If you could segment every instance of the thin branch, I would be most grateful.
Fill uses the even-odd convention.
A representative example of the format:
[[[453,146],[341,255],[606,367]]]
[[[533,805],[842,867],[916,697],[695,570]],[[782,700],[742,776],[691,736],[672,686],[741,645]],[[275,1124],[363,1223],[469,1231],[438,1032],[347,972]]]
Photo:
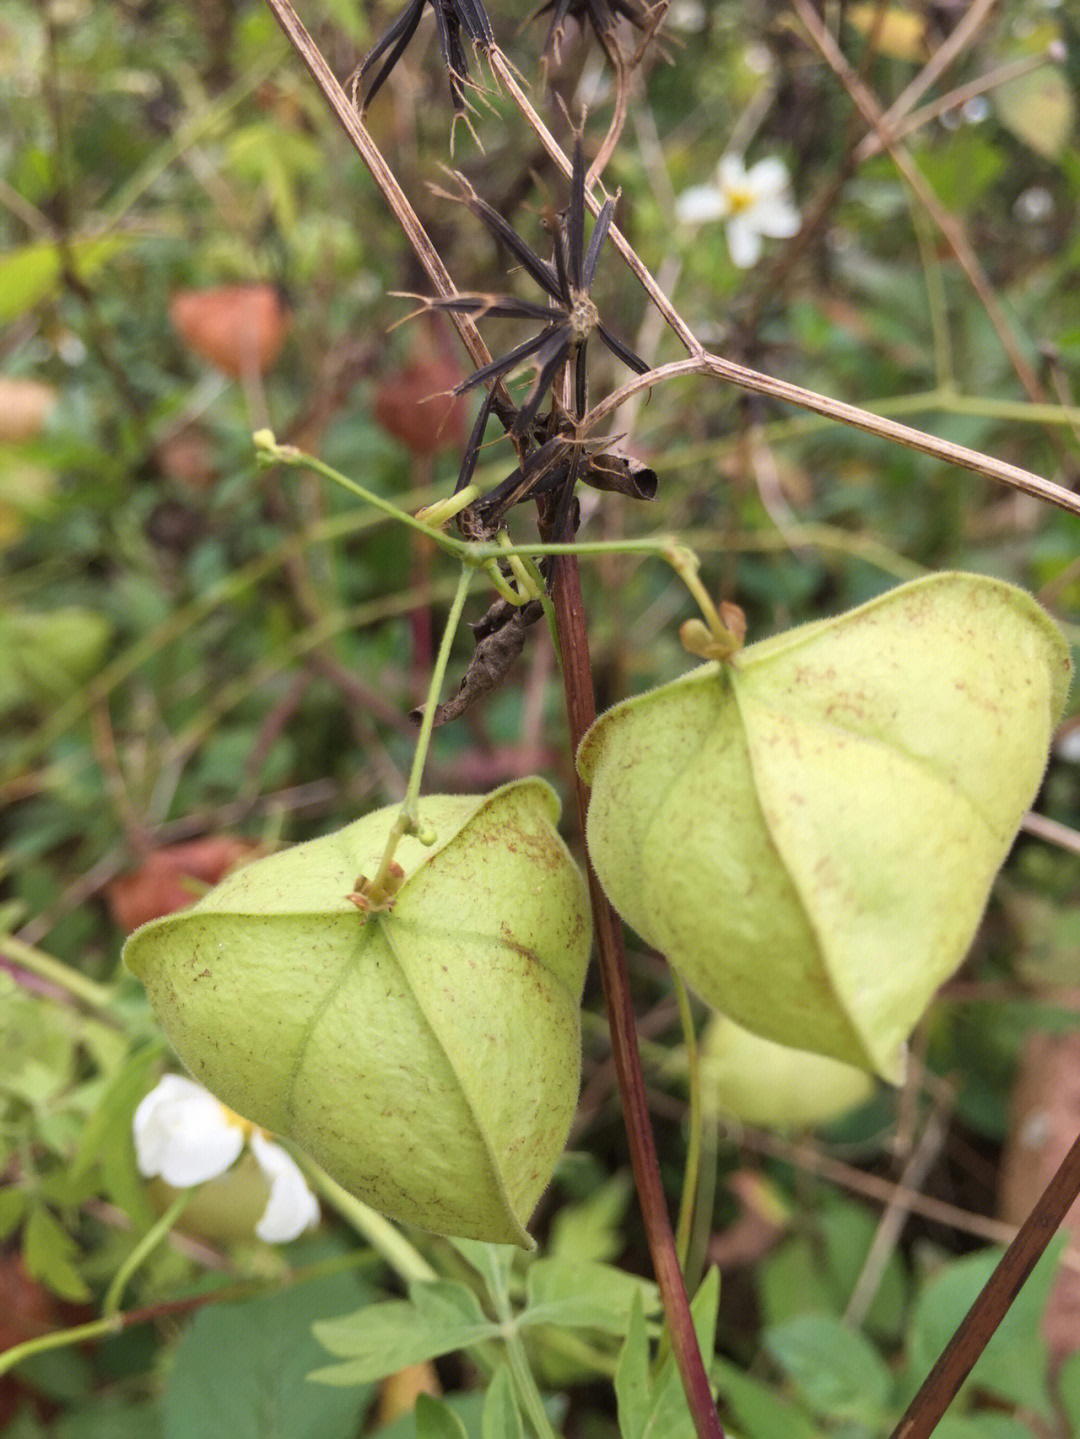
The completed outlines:
[[[920,1191],[929,1172],[939,1155],[947,1134],[947,1120],[943,1105],[939,1104],[929,1117],[917,1147],[904,1166],[896,1193],[886,1206],[845,1309],[844,1322],[855,1328],[860,1328],[880,1285],[889,1258],[894,1254],[902,1232],[912,1211],[904,1195]]]
[[[442,298],[450,298],[457,293],[448,271],[415,211],[358,113],[288,0],[267,0],[268,5],[285,34],[301,57],[357,152],[363,160],[435,289]],[[452,313],[451,318],[475,367],[479,368],[490,362],[491,356],[475,324],[467,314]],[[514,411],[513,401],[500,381],[497,386],[499,404],[508,415]]]
[[[997,0],[973,0],[955,27],[889,109],[883,117],[886,129],[893,129],[899,120],[907,114],[921,97],[974,41],[995,7]]]
[[[661,382],[689,374],[712,374],[744,389],[788,403],[967,470],[1016,489],[1075,514],[1080,514],[1080,496],[1064,487],[1012,464],[780,379],[710,353],[703,353],[699,357],[673,362],[631,380],[596,405],[583,419],[580,429],[585,432],[604,422],[619,406],[639,392]]]
[[[607,132],[596,155],[590,165],[586,180],[586,189],[590,191],[602,175],[621,138],[627,116],[632,75],[621,56],[617,53],[609,57],[614,71],[614,110]]]
[[[1033,401],[1046,402],[1047,395],[1038,377],[1021,348],[1015,329],[968,239],[963,226],[946,208],[906,150],[898,141],[878,101],[853,69],[814,9],[811,0],[792,0],[792,5],[817,50],[839,78],[864,119],[880,135],[884,146],[902,176],[940,230],[978,297],[1021,384]]]
[[[1080,515],[1080,499],[1067,489],[1019,467],[934,436],[706,352],[617,227],[611,225],[611,241],[692,358],[661,367],[624,385],[595,407],[586,418],[583,428],[593,428],[625,401],[658,381],[684,374],[710,372],[745,389],[775,398],[1012,486],[1039,499]],[[493,72],[508,91],[557,167],[569,178],[572,172],[571,162],[521,90],[498,47],[490,55]],[[995,307],[1007,334],[1012,335],[995,296],[987,281],[990,304]],[[1036,389],[1033,397],[1045,403],[1042,387],[1028,366],[1026,370]],[[588,191],[585,202],[595,216],[602,204]],[[858,78],[833,44],[839,62],[858,84]],[[871,123],[879,124],[881,111],[869,96],[874,113]],[[919,171],[907,161],[923,190],[928,189]],[[806,0],[792,0],[801,15]],[[955,230],[953,219],[945,211],[944,220]],[[930,202],[942,211],[932,191]],[[961,231],[961,245],[968,244]]]
[[[908,1211],[928,1221],[992,1244],[1006,1245],[1016,1236],[1017,1227],[1006,1222],[990,1218],[924,1194],[877,1174],[870,1173],[824,1153],[811,1143],[804,1141],[793,1142],[764,1130],[742,1129],[738,1136],[739,1146],[761,1155],[778,1159],[810,1175],[815,1175],[848,1192],[881,1204],[887,1208],[898,1202]]]
[[[1079,1135],[943,1352],[931,1370],[893,1432],[891,1439],[928,1439],[996,1331],[1080,1192],[1080,1139]]]
[[[699,1439],[724,1439],[696,1338],[661,1180],[641,1066],[623,944],[622,925],[608,901],[586,855],[586,866],[611,1042],[636,1186],[674,1354]],[[553,589],[571,744],[574,753],[586,729],[595,718],[595,703],[577,562],[573,556],[560,556],[554,564]],[[589,792],[575,771],[575,783],[580,823],[584,834]]]
[[[1033,811],[1027,814],[1022,822],[1021,827],[1025,833],[1043,840],[1073,854],[1080,854],[1080,833],[1074,828]]]
[[[891,107],[885,116],[896,139],[903,139],[945,114],[988,92],[1045,66],[1051,58],[1048,52],[1027,56],[1000,66],[957,87],[902,118],[892,119],[896,106]],[[855,159],[859,164],[883,151],[885,146],[881,133],[871,132],[865,136],[856,148]]]

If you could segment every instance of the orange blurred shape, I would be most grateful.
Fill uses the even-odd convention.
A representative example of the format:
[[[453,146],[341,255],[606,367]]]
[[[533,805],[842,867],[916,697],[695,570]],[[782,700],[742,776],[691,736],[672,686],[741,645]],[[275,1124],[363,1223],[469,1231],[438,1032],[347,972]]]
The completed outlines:
[[[395,1422],[399,1418],[414,1411],[418,1395],[423,1394],[437,1397],[443,1393],[434,1367],[429,1361],[412,1365],[386,1377],[380,1385],[376,1422],[376,1431]]]
[[[291,322],[290,312],[279,290],[269,283],[220,286],[199,290],[181,290],[174,292],[169,303],[169,316],[175,330],[189,350],[227,375],[236,378],[269,372],[279,357]]]
[[[113,920],[127,934],[150,920],[189,906],[197,900],[206,888],[215,884],[234,868],[259,853],[258,846],[234,836],[209,836],[166,847],[151,853],[134,872],[117,877],[106,888],[105,895]]]
[[[36,437],[41,431],[47,417],[57,400],[57,391],[50,385],[33,379],[0,376],[0,441],[17,443]]]
[[[461,370],[453,361],[443,358],[422,358],[411,361],[382,383],[375,395],[373,407],[375,419],[380,426],[417,456],[427,456],[464,446],[467,435],[467,397],[448,394],[463,378]]]
[[[91,1313],[86,1306],[72,1304],[60,1299],[30,1275],[20,1254],[12,1249],[0,1253],[0,1354],[19,1344],[88,1320]],[[46,1419],[56,1412],[56,1404],[17,1375],[8,1374],[0,1378],[0,1429],[4,1429],[20,1407],[34,1413],[38,1419]],[[30,1432],[42,1432],[32,1425]]]
[[[209,489],[216,479],[218,474],[212,437],[197,426],[190,425],[167,437],[157,446],[156,456],[162,474],[184,489],[199,492]]]

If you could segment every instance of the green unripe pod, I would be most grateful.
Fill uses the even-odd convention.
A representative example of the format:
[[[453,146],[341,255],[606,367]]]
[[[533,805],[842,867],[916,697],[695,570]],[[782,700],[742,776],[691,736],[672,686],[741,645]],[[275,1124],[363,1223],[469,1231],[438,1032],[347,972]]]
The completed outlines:
[[[713,1014],[702,1038],[701,1063],[705,1103],[718,1117],[732,1116],[748,1124],[781,1130],[792,1130],[825,1124],[867,1100],[875,1090],[875,1081],[865,1070],[847,1065],[827,1056],[779,1045],[747,1030],[721,1014]]]
[[[586,829],[590,858],[615,909],[710,1003],[756,1034],[899,1078],[904,1042],[935,990],[960,965],[974,935],[992,883],[1039,784],[1072,669],[1061,631],[1028,594],[1000,581],[972,575],[940,574],[898,588],[842,616],[792,629],[613,708],[599,718],[582,740],[577,767],[593,790]]]
[[[327,837],[295,846],[236,871],[190,909],[144,925],[127,943],[123,958],[144,984],[160,1024],[189,1070],[228,1106],[260,1126],[291,1138],[352,1193],[394,1218],[445,1234],[532,1246],[524,1227],[563,1148],[577,1099],[580,1071],[579,1003],[590,946],[590,917],[585,883],[556,830],[559,802],[544,781],[529,778],[482,796],[432,796],[421,801],[421,819],[439,833],[433,848],[405,836],[394,855],[403,873],[390,908],[364,915],[350,899],[360,874],[375,875],[397,808],[382,809]]]

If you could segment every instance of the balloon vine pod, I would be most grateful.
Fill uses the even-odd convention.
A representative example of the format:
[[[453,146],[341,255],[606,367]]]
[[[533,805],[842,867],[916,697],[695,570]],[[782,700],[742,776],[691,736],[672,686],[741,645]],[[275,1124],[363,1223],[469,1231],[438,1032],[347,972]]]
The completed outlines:
[[[799,627],[698,668],[680,680],[617,705],[596,720],[579,747],[578,768],[592,790],[586,841],[596,872],[616,909],[707,1001],[758,1035],[899,1078],[905,1041],[934,991],[960,965],[977,928],[991,885],[1044,773],[1051,733],[1064,705],[1072,669],[1067,645],[1058,628],[1029,594],[991,578],[946,572],[908,584],[839,617]]]
[[[543,780],[527,778],[483,796],[431,796],[421,802],[431,848],[407,832],[396,841],[391,894],[377,906],[365,901],[359,877],[377,872],[398,808],[381,809],[326,837],[295,846],[236,871],[191,908],[142,926],[125,945],[124,960],[145,986],[161,1026],[188,1068],[226,1104],[256,1124],[291,1138],[351,1192],[388,1215],[437,1232],[532,1247],[524,1227],[562,1151],[577,1099],[580,1070],[579,1003],[590,946],[591,923],[585,882],[556,830],[558,800]]]

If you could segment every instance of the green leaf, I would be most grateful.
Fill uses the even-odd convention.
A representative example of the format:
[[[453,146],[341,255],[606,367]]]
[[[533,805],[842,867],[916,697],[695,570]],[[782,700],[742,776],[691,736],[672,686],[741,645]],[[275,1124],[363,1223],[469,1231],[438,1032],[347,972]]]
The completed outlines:
[[[80,1253],[78,1245],[44,1205],[36,1204],[31,1210],[23,1234],[23,1255],[28,1273],[63,1297],[80,1303],[90,1298],[91,1291],[71,1261]]]
[[[305,1382],[320,1354],[311,1332],[314,1322],[355,1305],[359,1289],[354,1275],[338,1274],[307,1284],[299,1284],[268,1297],[201,1310],[176,1348],[169,1386],[162,1401],[165,1439],[205,1439],[209,1436],[228,1435],[230,1439],[354,1439],[371,1390],[328,1389]]]
[[[649,1349],[644,1317],[641,1292],[637,1291],[633,1297],[629,1324],[617,1366],[614,1381],[619,1429],[622,1439],[644,1439],[650,1408],[651,1385],[649,1371]]]
[[[1055,159],[1069,141],[1076,119],[1075,101],[1067,78],[1057,66],[1048,64],[1000,85],[993,92],[994,105],[1002,124],[1039,155],[1050,160]]]
[[[114,1396],[108,1396],[81,1406],[58,1423],[51,1432],[52,1439],[161,1439],[162,1427],[159,1407],[156,1402],[133,1402]]]
[[[473,1292],[460,1283],[442,1280],[410,1285],[409,1301],[388,1301],[369,1305],[350,1315],[316,1324],[314,1333],[319,1342],[334,1355],[350,1362],[318,1369],[309,1376],[317,1382],[332,1385],[348,1385],[381,1378],[411,1364],[419,1363],[497,1335],[501,1327],[486,1318]]]
[[[485,1396],[482,1419],[482,1439],[524,1439],[523,1424],[508,1366],[504,1364],[497,1370],[490,1383]]]
[[[93,1111],[83,1129],[71,1169],[73,1178],[81,1178],[91,1172],[96,1162],[99,1166],[103,1185],[108,1196],[128,1213],[137,1226],[144,1228],[152,1222],[153,1212],[146,1197],[145,1186],[135,1164],[132,1134],[132,1121],[136,1107],[149,1088],[149,1077],[161,1054],[160,1045],[155,1041],[135,1051],[112,1078],[100,1105]]]
[[[1048,1423],[1052,1422],[1053,1406],[1046,1385],[1048,1349],[1040,1334],[1040,1321],[1067,1235],[1057,1235],[1019,1293],[972,1372],[968,1384],[1013,1404],[1033,1411]],[[911,1392],[936,1361],[992,1273],[1003,1251],[990,1248],[949,1263],[923,1287],[916,1302],[909,1333],[909,1363]]]
[[[0,324],[6,323],[29,311],[58,290],[62,270],[58,247],[50,242],[35,242],[0,254]],[[79,278],[86,280],[112,256],[133,242],[132,237],[114,235],[94,238],[76,239],[70,242],[70,252]]]
[[[815,1218],[811,1232],[791,1235],[768,1256],[760,1267],[757,1282],[766,1328],[803,1314],[823,1310],[842,1315],[865,1262],[877,1228],[877,1217],[863,1204],[842,1200],[826,1204]],[[909,1285],[904,1261],[894,1253],[884,1267],[863,1327],[871,1336],[899,1339],[902,1333]]]
[[[87,1401],[94,1383],[90,1364],[85,1353],[73,1347],[65,1347],[33,1354],[21,1362],[17,1371],[20,1378],[40,1394],[62,1405],[81,1405]]]
[[[757,1292],[766,1326],[776,1325],[803,1313],[824,1310],[837,1310],[836,1297],[824,1273],[820,1248],[808,1235],[795,1234],[783,1241],[759,1266],[757,1277]]]
[[[621,1170],[580,1201],[564,1205],[554,1217],[547,1245],[548,1257],[569,1260],[579,1263],[589,1261],[601,1263],[608,1262],[618,1255],[624,1243],[620,1227],[632,1192],[632,1184],[628,1173]]]
[[[24,1216],[29,1202],[29,1196],[25,1191],[12,1187],[0,1188],[0,1241],[11,1235]]]
[[[929,183],[949,208],[965,212],[983,200],[1007,164],[1002,145],[994,143],[988,135],[974,127],[964,126],[945,137],[937,147],[924,149],[920,155],[920,164]]]
[[[797,1386],[809,1406],[821,1416],[833,1420],[861,1421],[871,1425],[880,1422],[893,1384],[888,1370],[876,1349],[861,1334],[831,1314],[803,1315],[766,1331],[764,1338],[767,1349]]]
[[[608,1265],[578,1263],[561,1259],[542,1259],[533,1263],[528,1272],[526,1283],[527,1304],[519,1319],[521,1325],[548,1324],[569,1327],[589,1328],[620,1335],[627,1333],[634,1298],[639,1295],[648,1313],[655,1313],[660,1305],[655,1285]]]
[[[450,1242],[482,1279],[491,1296],[503,1296],[508,1293],[509,1277],[515,1246],[504,1245],[450,1236]]]
[[[727,1360],[717,1358],[710,1371],[718,1381],[720,1395],[730,1408],[749,1439],[774,1439],[781,1435],[786,1439],[823,1439],[823,1431],[807,1416],[783,1400],[769,1387],[745,1374]]]
[[[1062,1408],[1069,1422],[1068,1426],[1071,1432],[1080,1434],[1080,1353],[1074,1353],[1067,1358],[1062,1365],[1057,1377],[1057,1388]]]
[[[1032,1431],[1028,1426],[1012,1416],[1000,1413],[986,1412],[977,1415],[961,1416],[946,1415],[934,1430],[934,1439],[1031,1439]]]
[[[414,1414],[417,1439],[469,1439],[466,1429],[460,1418],[441,1400],[425,1394],[420,1394],[417,1399]]]
[[[41,1425],[27,1408],[22,1407],[11,1422],[3,1431],[4,1439],[48,1439],[48,1431]]]
[[[463,1427],[463,1432],[471,1439],[480,1439],[482,1407],[485,1397],[482,1392],[471,1391],[451,1394],[442,1400],[434,1401],[450,1411]],[[378,1430],[378,1439],[418,1439],[419,1432],[415,1410],[402,1416],[390,1425]],[[459,1431],[455,1430],[451,1439],[460,1439]]]

